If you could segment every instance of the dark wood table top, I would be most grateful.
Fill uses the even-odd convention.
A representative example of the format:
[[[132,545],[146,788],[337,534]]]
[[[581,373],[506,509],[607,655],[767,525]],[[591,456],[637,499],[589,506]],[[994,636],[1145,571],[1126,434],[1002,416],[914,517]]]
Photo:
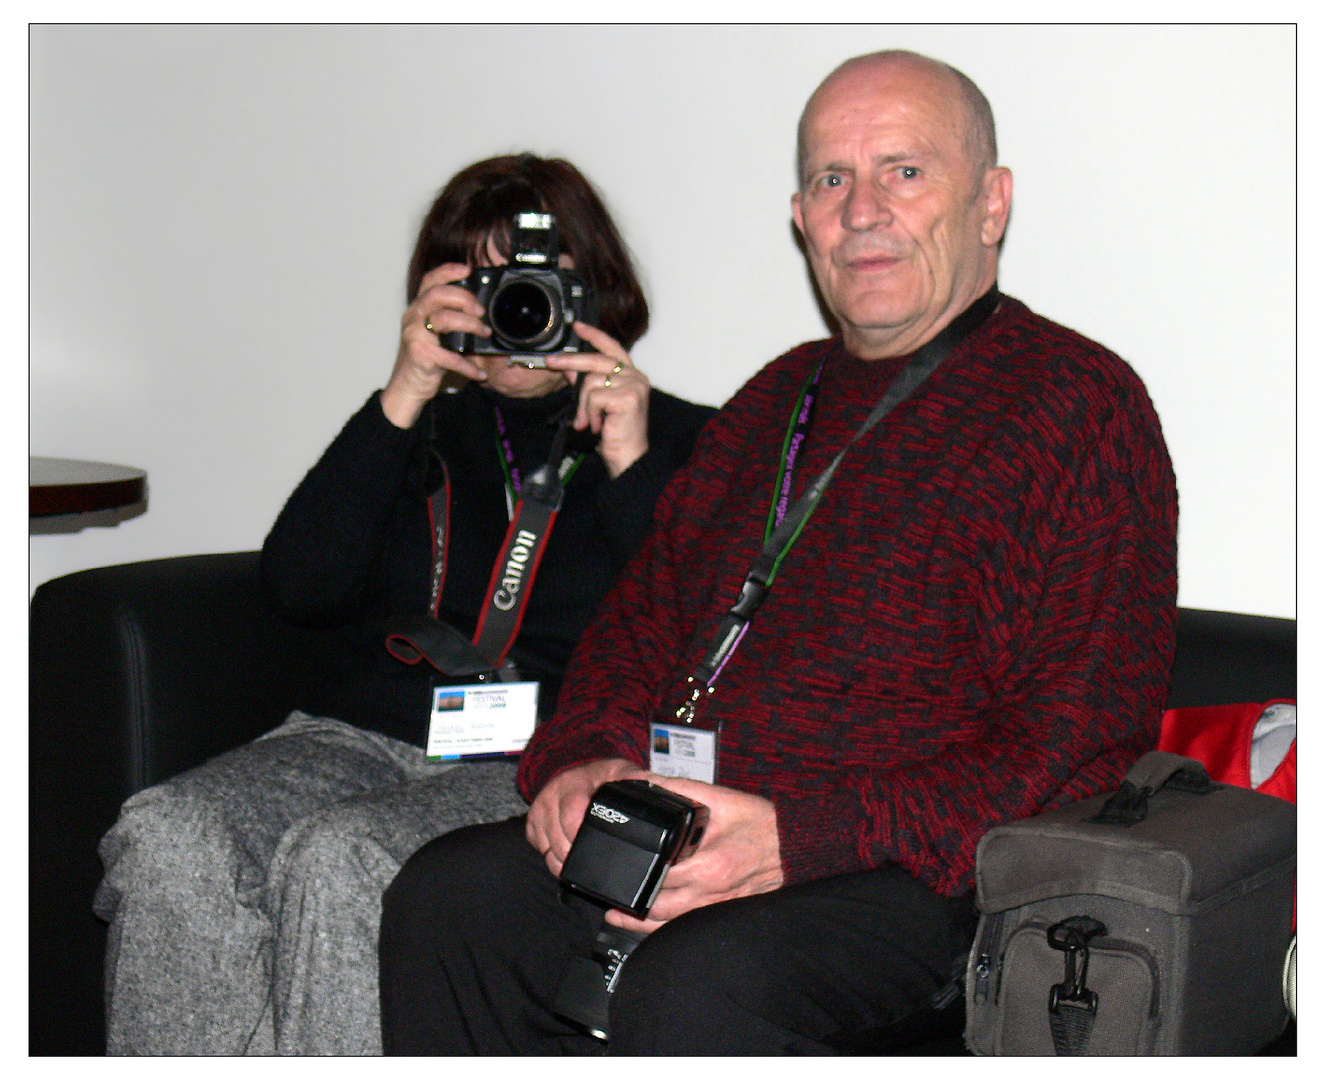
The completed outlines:
[[[112,464],[59,458],[30,457],[30,517],[82,513],[120,508],[142,502],[145,497],[146,472],[142,469]]]

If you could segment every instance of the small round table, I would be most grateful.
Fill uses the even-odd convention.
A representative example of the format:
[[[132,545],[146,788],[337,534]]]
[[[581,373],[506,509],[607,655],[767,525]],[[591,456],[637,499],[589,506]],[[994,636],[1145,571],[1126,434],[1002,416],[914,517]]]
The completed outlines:
[[[58,458],[30,457],[30,518],[113,510],[144,502],[146,485],[146,473],[142,469],[112,464]]]

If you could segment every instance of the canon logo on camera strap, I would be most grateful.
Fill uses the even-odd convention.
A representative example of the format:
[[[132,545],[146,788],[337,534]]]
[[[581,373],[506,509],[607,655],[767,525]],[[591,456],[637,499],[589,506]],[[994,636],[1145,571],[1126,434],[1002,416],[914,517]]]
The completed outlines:
[[[521,530],[512,545],[501,582],[502,587],[494,592],[492,601],[494,606],[503,611],[509,611],[514,605],[521,586],[526,564],[533,553],[538,537],[527,530]]]

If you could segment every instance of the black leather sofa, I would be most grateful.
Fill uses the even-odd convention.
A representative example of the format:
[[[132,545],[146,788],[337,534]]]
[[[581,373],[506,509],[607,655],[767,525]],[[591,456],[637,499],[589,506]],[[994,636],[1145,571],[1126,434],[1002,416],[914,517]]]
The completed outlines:
[[[258,584],[256,551],[163,559],[84,571],[44,583],[32,597],[30,616],[30,1054],[98,1054],[104,1051],[102,968],[105,927],[91,912],[91,898],[101,874],[96,845],[129,795],[271,729],[295,706],[300,686],[320,665],[339,663],[334,636],[325,631],[295,628],[277,619],[263,603]],[[1296,696],[1296,621],[1185,608],[1180,613],[1179,641],[1171,692],[1171,705],[1218,704]],[[960,1036],[949,1035],[909,1052],[961,1052]],[[1272,1052],[1295,1052],[1295,1032],[1291,1027]]]

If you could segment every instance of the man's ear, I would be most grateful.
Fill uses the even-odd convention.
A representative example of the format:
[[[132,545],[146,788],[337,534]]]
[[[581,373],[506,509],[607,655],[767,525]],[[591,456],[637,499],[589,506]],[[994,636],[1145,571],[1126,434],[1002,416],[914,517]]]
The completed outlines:
[[[797,228],[803,239],[805,234],[801,198],[801,192],[796,192],[791,198],[793,217]]]
[[[989,247],[995,247],[1002,239],[1009,217],[1012,197],[1013,179],[1010,169],[1000,166],[988,170],[985,175],[982,192],[984,215],[981,230],[981,242]]]

